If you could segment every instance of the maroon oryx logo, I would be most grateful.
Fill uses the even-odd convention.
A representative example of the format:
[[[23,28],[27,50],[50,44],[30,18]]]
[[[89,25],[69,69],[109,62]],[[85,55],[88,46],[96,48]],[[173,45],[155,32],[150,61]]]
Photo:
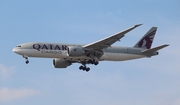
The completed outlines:
[[[138,44],[139,48],[140,47],[146,46],[147,49],[150,49],[152,44],[153,39],[156,32],[156,30],[153,31],[143,38]]]

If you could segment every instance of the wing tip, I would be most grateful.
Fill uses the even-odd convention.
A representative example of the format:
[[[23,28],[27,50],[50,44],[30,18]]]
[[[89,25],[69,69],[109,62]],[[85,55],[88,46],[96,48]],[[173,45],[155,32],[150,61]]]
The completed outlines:
[[[164,44],[165,47],[170,46],[170,44]]]
[[[142,25],[144,24],[136,24],[135,27],[137,27]]]

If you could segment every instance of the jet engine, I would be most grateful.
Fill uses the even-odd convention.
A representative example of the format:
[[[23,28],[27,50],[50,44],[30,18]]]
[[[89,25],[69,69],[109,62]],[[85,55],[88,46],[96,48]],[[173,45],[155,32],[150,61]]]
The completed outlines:
[[[68,47],[68,51],[67,55],[70,56],[74,57],[78,56],[82,56],[85,52],[83,48],[80,46],[70,46]]]
[[[53,59],[53,67],[56,68],[68,68],[66,67],[72,65],[70,64],[72,63],[63,59]]]

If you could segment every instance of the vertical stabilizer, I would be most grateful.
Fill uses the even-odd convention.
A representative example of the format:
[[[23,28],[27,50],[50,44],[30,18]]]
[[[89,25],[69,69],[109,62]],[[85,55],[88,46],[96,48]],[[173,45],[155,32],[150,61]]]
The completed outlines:
[[[157,27],[152,27],[140,40],[136,43],[134,47],[146,49],[150,49],[153,42],[153,40],[157,30]]]

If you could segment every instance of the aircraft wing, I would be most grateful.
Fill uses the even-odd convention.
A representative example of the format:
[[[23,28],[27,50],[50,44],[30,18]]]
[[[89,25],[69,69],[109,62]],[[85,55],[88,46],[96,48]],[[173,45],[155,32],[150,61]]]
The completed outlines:
[[[96,42],[85,45],[83,47],[90,50],[101,50],[105,48],[109,47],[117,41],[118,41],[123,37],[124,37],[125,34],[137,27],[143,24],[138,24],[134,26],[123,31],[108,37],[101,40],[97,41]]]

